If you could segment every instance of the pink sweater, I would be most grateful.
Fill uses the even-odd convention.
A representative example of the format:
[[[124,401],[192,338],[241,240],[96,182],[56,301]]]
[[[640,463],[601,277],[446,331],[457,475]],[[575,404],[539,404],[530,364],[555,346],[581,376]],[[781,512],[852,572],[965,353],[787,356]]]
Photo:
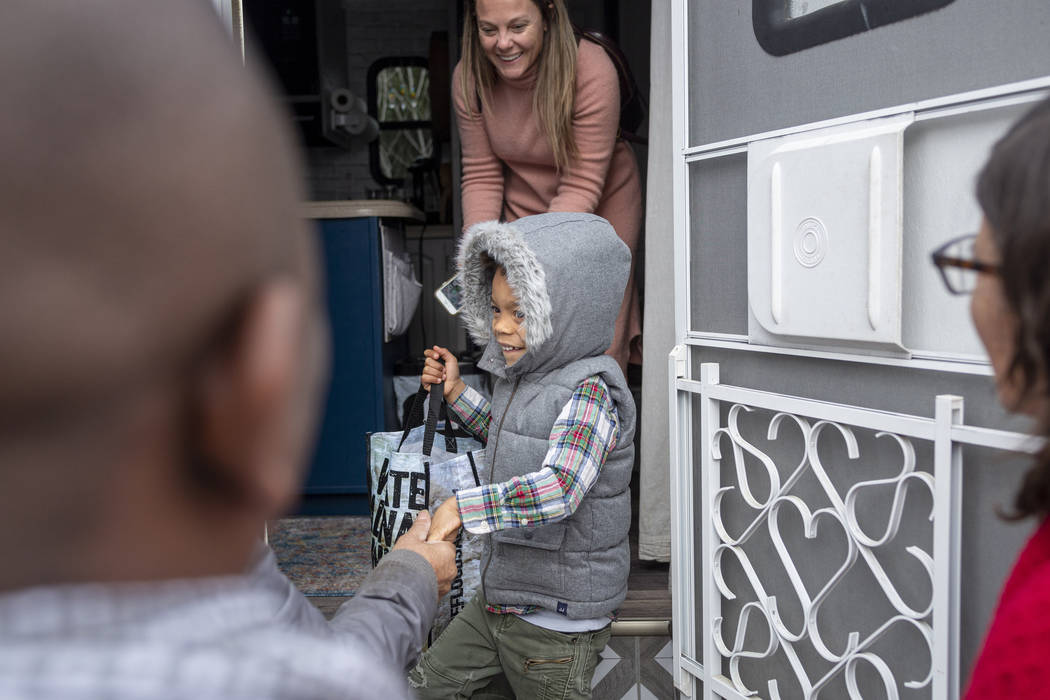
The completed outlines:
[[[460,85],[462,66],[457,66],[452,80],[462,151],[462,196],[464,227],[503,216],[509,221],[525,216],[551,211],[592,212],[608,220],[630,249],[636,266],[642,214],[641,182],[633,151],[627,143],[616,138],[619,121],[619,90],[616,70],[602,48],[584,39],[579,43],[573,125],[580,156],[558,175],[553,152],[533,110],[535,70],[517,81],[496,80],[489,103],[480,115],[469,113],[478,106],[464,104]],[[632,341],[640,336],[641,324],[638,294],[632,269],[610,352],[625,370],[628,358],[638,362],[640,355],[632,352]]]
[[[984,644],[978,657],[965,696],[967,700],[1002,700],[1050,698],[1050,520],[1044,520],[1023,549],[1003,589],[998,607],[992,620]]]

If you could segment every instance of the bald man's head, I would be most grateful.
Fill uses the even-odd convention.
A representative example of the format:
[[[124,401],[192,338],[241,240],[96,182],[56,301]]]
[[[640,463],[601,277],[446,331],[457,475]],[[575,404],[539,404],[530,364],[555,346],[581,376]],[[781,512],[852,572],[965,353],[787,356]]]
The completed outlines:
[[[220,327],[250,291],[271,275],[301,271],[307,243],[297,216],[299,166],[283,125],[255,70],[243,68],[211,5],[204,0],[7,0],[0,29],[0,91],[7,107],[0,111],[0,395],[0,430],[99,404],[185,362]]]
[[[313,425],[324,361],[324,328],[316,298],[313,241],[298,217],[300,166],[285,124],[258,72],[244,65],[207,0],[5,0],[0,34],[0,225],[0,561],[0,589],[55,581],[169,578],[235,572],[244,562],[264,519],[276,515],[296,494]]]

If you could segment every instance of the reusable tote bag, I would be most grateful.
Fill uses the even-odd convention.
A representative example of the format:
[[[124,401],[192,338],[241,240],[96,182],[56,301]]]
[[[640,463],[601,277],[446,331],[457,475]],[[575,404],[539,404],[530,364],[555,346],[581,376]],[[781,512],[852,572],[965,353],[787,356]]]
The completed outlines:
[[[446,419],[443,434],[444,440],[435,445],[439,414],[444,406],[442,384],[433,384],[430,391],[426,419],[423,423],[423,408],[427,400],[427,390],[421,387],[415,397],[403,431],[373,433],[368,436],[369,454],[369,484],[373,567],[389,551],[397,539],[409,529],[420,510],[434,510],[460,489],[479,485],[484,463],[484,448],[475,438],[455,436],[450,420]],[[449,593],[441,600],[432,633],[434,639],[470,599],[480,584],[481,537],[462,531],[456,541],[456,557],[457,573]]]

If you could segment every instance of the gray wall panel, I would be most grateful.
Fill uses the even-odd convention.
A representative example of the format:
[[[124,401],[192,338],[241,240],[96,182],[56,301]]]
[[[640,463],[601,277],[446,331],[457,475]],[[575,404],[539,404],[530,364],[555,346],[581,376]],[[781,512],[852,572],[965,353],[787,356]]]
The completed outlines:
[[[765,53],[754,38],[749,1],[699,0],[690,3],[690,144],[695,146],[792,126],[1050,74],[1050,4],[1044,0],[1014,0],[994,3],[983,0],[959,0],[941,10],[777,59]],[[936,394],[963,395],[967,424],[1024,431],[1028,422],[1005,414],[998,405],[991,378],[744,351],[693,349],[693,377],[699,376],[698,360],[720,362],[723,383],[895,412],[932,416]],[[693,165],[690,170],[692,330],[747,333],[746,156],[739,155]],[[995,517],[994,506],[1008,503],[1026,465],[1026,459],[989,451],[966,450],[963,488],[961,678],[964,684],[1006,575],[1032,524],[1007,524]],[[912,300],[919,294],[915,282],[937,274],[925,261],[931,244],[908,227],[918,220],[916,207],[926,202],[905,201],[905,227],[911,247],[904,269],[913,286],[904,288]],[[900,464],[896,457],[869,443],[853,468],[877,475]],[[828,602],[828,615],[852,613],[876,597],[859,581],[842,599]],[[812,554],[810,564],[816,572],[835,562],[834,548]],[[915,185],[918,160],[907,165],[906,179]],[[907,144],[921,146],[924,132],[918,128]],[[920,522],[922,507],[906,512],[909,522]],[[874,607],[860,611],[874,622],[882,612]],[[828,689],[827,697],[843,697],[844,686]],[[727,625],[736,625],[732,606],[727,605]],[[768,567],[772,552],[755,551]],[[732,584],[741,584],[739,571],[727,573]],[[924,646],[916,641],[897,650],[905,652]],[[910,337],[930,329],[907,326]],[[922,447],[919,458],[929,464],[929,449]],[[901,697],[929,697],[929,689]],[[775,447],[786,460],[791,448]],[[795,697],[790,688],[782,688],[782,697]],[[878,521],[879,509],[873,505],[870,515]]]
[[[691,4],[690,29],[691,120],[690,145],[697,145],[909,102],[1050,74],[1050,4],[1044,0],[1012,0],[1003,3],[984,0],[959,0],[940,10],[778,58],[764,52],[753,35],[750,1],[698,0]]]
[[[691,329],[709,332],[747,334],[747,160],[746,153],[697,163],[690,165],[691,226]]]

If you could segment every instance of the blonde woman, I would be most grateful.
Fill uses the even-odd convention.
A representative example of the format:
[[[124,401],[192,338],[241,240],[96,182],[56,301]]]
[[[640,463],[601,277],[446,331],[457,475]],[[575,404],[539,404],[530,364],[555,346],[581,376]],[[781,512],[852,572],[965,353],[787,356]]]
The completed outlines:
[[[633,151],[618,135],[620,108],[618,73],[603,48],[587,40],[577,42],[563,0],[467,0],[462,43],[462,57],[454,72],[453,89],[463,156],[462,194],[464,229],[482,221],[498,219],[508,221],[543,212],[589,212],[606,218],[629,248],[635,261],[616,323],[614,339],[608,351],[626,372],[628,362],[640,362],[641,314],[635,274],[642,209],[640,178]]]

